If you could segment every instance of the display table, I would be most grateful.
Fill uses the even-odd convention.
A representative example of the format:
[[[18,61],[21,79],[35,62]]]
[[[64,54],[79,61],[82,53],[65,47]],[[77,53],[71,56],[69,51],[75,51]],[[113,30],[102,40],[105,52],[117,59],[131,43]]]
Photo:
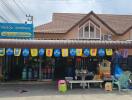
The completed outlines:
[[[90,85],[88,84],[95,83],[99,83],[101,88],[102,88],[102,83],[105,81],[101,80],[70,80],[69,79],[68,84],[70,84],[70,89],[72,89],[72,85],[78,83],[83,84],[87,84],[88,88],[90,88]],[[82,88],[85,89],[85,85],[82,85]]]

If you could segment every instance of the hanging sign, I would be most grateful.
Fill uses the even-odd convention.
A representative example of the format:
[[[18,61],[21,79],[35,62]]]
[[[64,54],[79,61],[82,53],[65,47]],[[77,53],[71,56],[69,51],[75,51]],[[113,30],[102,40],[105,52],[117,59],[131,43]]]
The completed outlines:
[[[98,50],[98,55],[101,57],[105,56],[105,49],[101,48]]]
[[[71,48],[70,51],[70,56],[76,56],[76,49],[75,48]]]
[[[82,49],[76,49],[76,56],[82,56]]]
[[[60,49],[54,49],[54,56],[56,57],[60,57],[61,53]]]
[[[68,55],[68,49],[62,49],[62,57],[67,57]]]
[[[106,55],[108,56],[112,56],[113,54],[113,50],[111,49],[106,49]]]
[[[30,48],[31,54],[31,56],[34,57],[38,56],[38,49],[34,48],[32,48],[31,50]]]
[[[51,57],[53,53],[53,49],[46,49],[46,55],[47,57]]]
[[[24,57],[30,56],[29,55],[29,49],[28,48],[24,48],[22,54]]]
[[[39,56],[44,56],[45,50],[46,49],[40,48],[39,51]]]
[[[6,55],[10,56],[13,55],[13,51],[14,52],[12,48],[7,48],[6,51]]]
[[[92,56],[96,56],[97,54],[97,49],[90,49],[90,55]]]
[[[14,48],[14,56],[20,56],[21,52],[21,48]]]
[[[0,56],[4,56],[5,54],[5,48],[0,48]]]
[[[83,51],[84,56],[89,56],[90,54],[90,49],[86,48],[83,50]]]

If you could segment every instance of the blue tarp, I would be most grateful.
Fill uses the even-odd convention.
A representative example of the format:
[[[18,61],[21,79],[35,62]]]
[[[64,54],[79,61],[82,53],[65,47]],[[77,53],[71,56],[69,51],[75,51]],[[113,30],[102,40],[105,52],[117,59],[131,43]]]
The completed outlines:
[[[123,70],[121,68],[119,64],[116,64],[115,67],[115,72],[114,76],[117,78],[118,78],[123,74]]]

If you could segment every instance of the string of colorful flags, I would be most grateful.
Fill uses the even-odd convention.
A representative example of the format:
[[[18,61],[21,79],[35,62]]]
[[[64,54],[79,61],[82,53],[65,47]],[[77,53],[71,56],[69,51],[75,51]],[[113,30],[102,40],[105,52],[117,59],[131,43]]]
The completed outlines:
[[[102,48],[98,49],[92,49],[86,48],[82,49],[78,48],[73,48],[67,49],[69,48],[57,49],[50,49],[52,48],[48,49],[40,48],[41,49],[31,48],[32,49],[26,48],[23,49],[19,48],[5,48],[7,49],[3,48],[0,48],[0,56],[9,55],[7,56],[12,56],[12,55],[16,56],[20,56],[21,54],[25,57],[29,56],[30,55],[34,57],[37,56],[42,56],[46,55],[48,57],[52,57],[52,56],[56,57],[60,57],[60,56],[64,57],[73,56],[71,57],[78,56],[87,56],[85,57],[91,56],[95,57],[96,56],[104,57],[105,55],[108,56],[112,56],[113,52],[113,50],[111,49],[106,49]]]

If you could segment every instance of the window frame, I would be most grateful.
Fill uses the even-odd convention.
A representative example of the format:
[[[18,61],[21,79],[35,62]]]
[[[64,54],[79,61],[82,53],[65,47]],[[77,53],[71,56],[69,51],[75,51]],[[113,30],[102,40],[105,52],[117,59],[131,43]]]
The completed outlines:
[[[79,37],[80,35],[78,35],[79,40],[80,39],[91,39],[91,40],[94,39],[101,40],[101,27],[94,24],[92,21],[88,20],[87,22],[80,27],[79,28],[78,30],[79,34],[80,34],[80,30],[83,26],[83,37]],[[91,30],[90,32],[91,27],[90,29],[91,25],[92,24],[94,28],[93,34],[94,32],[94,37],[92,38],[90,36]],[[86,34],[85,31],[85,27],[89,27],[88,35],[84,35]],[[100,35],[98,39],[96,36],[97,36],[96,30],[98,29],[100,31],[99,34]]]

